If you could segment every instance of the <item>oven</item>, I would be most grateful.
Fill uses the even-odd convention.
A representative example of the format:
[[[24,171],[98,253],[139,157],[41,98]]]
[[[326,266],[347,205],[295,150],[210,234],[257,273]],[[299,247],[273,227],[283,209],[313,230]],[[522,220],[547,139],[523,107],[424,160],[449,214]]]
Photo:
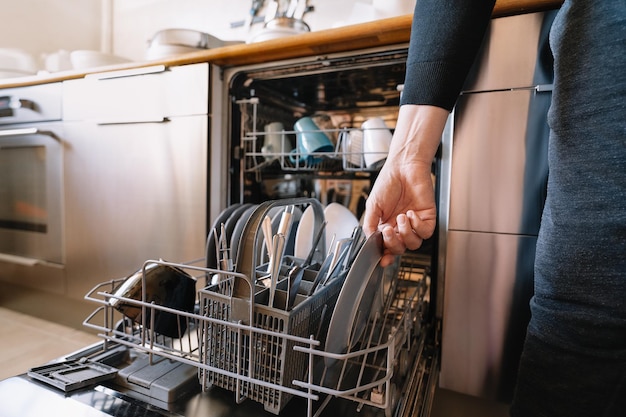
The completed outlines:
[[[3,90],[3,95],[0,99],[0,260],[22,264],[51,263],[60,265],[64,263],[63,236],[63,140],[60,125],[61,114],[60,83],[46,85]]]

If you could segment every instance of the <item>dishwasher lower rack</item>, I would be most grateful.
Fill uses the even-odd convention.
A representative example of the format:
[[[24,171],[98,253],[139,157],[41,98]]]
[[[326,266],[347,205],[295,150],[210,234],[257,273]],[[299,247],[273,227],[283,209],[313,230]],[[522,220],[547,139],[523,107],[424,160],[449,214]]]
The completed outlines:
[[[198,301],[194,312],[184,312],[142,301],[127,299],[123,300],[153,312],[142,317],[154,317],[158,311],[176,315],[187,323],[185,333],[175,338],[156,334],[148,323],[133,323],[109,304],[115,289],[124,280],[115,280],[99,284],[84,297],[101,305],[84,322],[85,326],[97,330],[100,337],[112,346],[123,345],[158,358],[165,358],[197,367],[201,387],[206,390],[215,385],[233,392],[237,403],[249,399],[263,404],[266,411],[277,415],[292,397],[300,397],[307,403],[307,416],[320,415],[331,398],[341,398],[354,402],[356,408],[373,407],[391,417],[400,405],[399,394],[406,398],[407,372],[409,365],[417,362],[416,356],[425,355],[425,342],[428,332],[425,326],[428,307],[429,281],[427,270],[417,263],[404,259],[394,271],[393,278],[382,284],[380,308],[373,312],[366,328],[349,352],[337,354],[324,351],[325,332],[341,287],[340,279],[289,312],[257,303],[254,307],[251,324],[231,320],[232,297],[224,289],[224,283],[202,286],[198,292]],[[191,265],[151,260],[188,270],[200,281],[223,271]],[[264,288],[259,287],[254,296],[257,301],[263,297]],[[237,273],[228,273],[236,280]]]

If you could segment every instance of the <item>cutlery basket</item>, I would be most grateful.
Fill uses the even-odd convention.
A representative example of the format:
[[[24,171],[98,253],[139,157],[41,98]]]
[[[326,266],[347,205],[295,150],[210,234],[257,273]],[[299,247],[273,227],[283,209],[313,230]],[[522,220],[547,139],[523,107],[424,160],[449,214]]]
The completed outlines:
[[[265,409],[277,415],[293,396],[287,389],[295,388],[291,381],[305,379],[309,364],[309,355],[301,351],[293,350],[297,343],[291,336],[319,340],[320,330],[327,327],[343,282],[340,275],[310,296],[306,297],[290,311],[262,304],[268,297],[268,288],[256,288],[251,327],[244,329],[229,324],[232,320],[233,296],[222,292],[231,285],[212,285],[200,291],[200,309],[202,315],[220,320],[203,322],[202,332],[201,357],[205,364],[227,372],[222,373],[201,369],[200,379],[206,387],[213,385],[235,392],[238,403],[247,398],[263,404]],[[286,279],[279,282],[274,306],[284,305],[287,295],[285,289]]]

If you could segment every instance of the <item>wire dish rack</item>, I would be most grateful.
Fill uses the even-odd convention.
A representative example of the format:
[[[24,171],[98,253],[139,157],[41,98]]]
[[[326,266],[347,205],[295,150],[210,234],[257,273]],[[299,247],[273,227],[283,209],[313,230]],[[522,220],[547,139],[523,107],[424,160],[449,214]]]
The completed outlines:
[[[407,384],[422,380],[417,376],[407,377],[407,370],[415,363],[413,373],[427,375],[432,372],[428,365],[433,354],[426,348],[429,335],[428,314],[430,283],[428,268],[419,257],[408,254],[384,270],[367,316],[358,322],[363,324],[343,352],[326,351],[326,338],[340,292],[352,265],[346,264],[341,272],[311,290],[298,294],[292,308],[288,308],[288,273],[296,264],[300,266],[304,260],[289,256],[282,257],[274,296],[269,296],[270,289],[265,285],[266,265],[249,264],[249,274],[204,267],[199,260],[184,264],[151,259],[144,263],[143,288],[148,265],[161,264],[183,270],[196,279],[197,296],[194,310],[189,312],[167,307],[147,300],[145,293],[138,299],[122,297],[115,291],[126,279],[108,281],[93,288],[84,298],[100,305],[83,323],[96,331],[105,340],[104,347],[122,345],[148,354],[150,360],[164,358],[198,367],[199,382],[204,390],[217,386],[233,392],[237,403],[248,399],[263,404],[266,411],[278,414],[294,396],[305,400],[308,416],[320,415],[330,400],[337,397],[356,403],[357,409],[366,406],[384,410],[385,415],[412,415],[414,405],[423,401],[407,402],[399,398],[428,398],[434,389],[431,383],[414,385],[409,396]],[[160,314],[174,315],[180,326],[175,337],[156,334],[153,320]],[[114,307],[119,301],[142,310],[140,318],[133,322]],[[305,271],[300,288],[311,288],[320,268],[318,264]],[[409,414],[398,414],[398,408],[407,409]],[[253,232],[249,243],[258,239]],[[250,287],[248,292],[240,290]]]
[[[230,321],[228,317],[232,299],[215,285],[209,285],[199,290],[199,301],[196,311],[188,313],[137,300],[125,299],[140,308],[153,311],[146,317],[154,317],[157,310],[175,314],[187,321],[187,330],[177,338],[156,334],[148,323],[132,323],[110,305],[114,291],[124,280],[115,280],[99,284],[84,297],[101,305],[83,323],[94,330],[111,346],[124,345],[158,358],[163,357],[197,367],[200,384],[205,390],[215,385],[233,392],[237,402],[249,399],[262,403],[267,411],[277,414],[293,396],[306,399],[308,416],[319,415],[334,396],[355,402],[357,409],[366,406],[382,409],[387,416],[398,415],[398,408],[409,409],[417,404],[422,406],[434,387],[426,384],[411,388],[407,385],[419,383],[420,378],[407,376],[417,372],[424,374],[423,379],[433,371],[427,368],[433,354],[426,349],[429,330],[425,326],[429,300],[429,275],[419,261],[405,255],[380,295],[384,303],[370,318],[366,330],[350,351],[340,354],[324,352],[324,327],[332,312],[341,281],[337,280],[307,303],[302,303],[290,312],[260,304],[256,306],[252,325]],[[197,266],[155,260],[146,262],[157,262],[187,270],[201,279],[224,271]],[[401,403],[400,398],[406,398],[407,391],[412,391],[412,403]],[[255,294],[257,300],[265,297],[266,290],[262,289]],[[423,363],[427,363],[412,371],[411,364]],[[243,278],[235,273],[229,279]]]
[[[298,149],[298,132],[290,129],[274,132],[263,131],[263,127],[271,122],[271,117],[277,114],[265,115],[265,108],[261,106],[259,98],[252,98],[238,101],[242,117],[242,132],[240,140],[240,145],[243,156],[243,172],[260,172],[266,170],[278,170],[288,172],[332,172],[341,171],[349,173],[366,173],[379,171],[386,156],[387,152],[383,150],[369,150],[364,148],[364,140],[365,132],[369,130],[382,130],[389,131],[389,129],[344,127],[338,128],[324,126],[317,130],[307,130],[308,133],[315,132],[324,133],[330,139],[334,146],[334,150],[329,152],[314,152],[304,155]],[[268,135],[279,135],[284,138],[276,149],[265,149],[263,145],[267,141]]]

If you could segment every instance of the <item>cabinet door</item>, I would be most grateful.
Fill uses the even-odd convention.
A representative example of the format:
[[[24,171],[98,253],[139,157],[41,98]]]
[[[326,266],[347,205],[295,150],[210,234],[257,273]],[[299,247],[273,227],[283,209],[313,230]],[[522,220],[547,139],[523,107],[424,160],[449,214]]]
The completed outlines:
[[[90,122],[66,123],[66,134],[69,143],[65,159],[67,276],[69,294],[81,297],[97,283],[125,276],[141,266],[145,260],[162,258],[174,262],[184,262],[203,257],[206,228],[208,116],[175,117],[166,122],[100,125]]]

